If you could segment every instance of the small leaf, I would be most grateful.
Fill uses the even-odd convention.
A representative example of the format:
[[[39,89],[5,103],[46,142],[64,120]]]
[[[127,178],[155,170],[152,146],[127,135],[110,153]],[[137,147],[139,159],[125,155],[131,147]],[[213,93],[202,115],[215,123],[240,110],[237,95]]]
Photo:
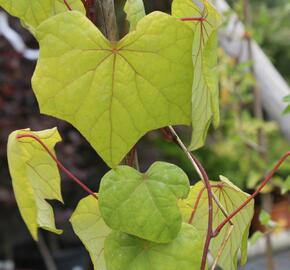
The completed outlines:
[[[34,240],[38,239],[37,229],[40,228],[59,234],[63,232],[55,228],[54,214],[51,205],[45,200],[57,200],[63,203],[60,188],[60,177],[57,165],[45,151],[41,145],[31,138],[25,138],[17,139],[17,135],[26,134],[30,134],[38,137],[53,151],[55,144],[61,140],[60,136],[56,128],[37,132],[33,132],[28,129],[15,131],[9,136],[7,153],[10,173],[11,174],[13,187],[16,199],[21,215],[25,222]]]
[[[160,243],[166,243],[172,241],[177,235],[181,227],[182,219],[176,200],[179,198],[186,198],[189,191],[189,181],[186,175],[181,169],[174,165],[162,162],[155,162],[144,175],[129,166],[120,166],[106,174],[102,179],[99,194],[99,199],[101,214],[108,226],[115,230],[117,230],[134,235],[147,240]]]
[[[231,236],[226,244],[218,263],[224,270],[230,270],[237,269],[237,254],[239,249],[241,249],[244,264],[246,261],[246,250],[247,246],[244,240],[248,238],[249,228],[253,215],[253,210],[254,202],[252,201],[232,219],[234,226]],[[247,199],[249,195],[245,193],[235,186],[227,179],[221,176],[221,182],[210,182],[213,186],[212,189],[221,204],[228,213],[231,213],[235,210]],[[199,206],[195,212],[192,225],[196,227],[204,239],[207,231],[208,215],[208,204],[207,193],[203,191],[199,204]],[[204,184],[201,181],[192,187],[188,198],[180,202],[181,210],[183,214],[183,220],[187,222],[191,215],[194,205],[201,190],[204,190]],[[230,226],[228,223],[223,229],[218,236],[213,239],[210,248],[211,254],[215,257],[217,256],[222,243],[226,236]],[[214,217],[213,228],[215,229],[225,218],[223,214],[216,204],[214,203],[213,207]]]
[[[260,231],[256,231],[252,236],[250,240],[250,244],[253,245],[255,245],[259,239],[262,239],[260,238],[264,237],[264,233]]]
[[[107,227],[102,218],[100,214],[98,202],[94,197],[90,195],[80,201],[70,220],[73,227],[74,231],[82,241],[89,253],[94,266],[94,270],[107,270],[104,256],[104,246],[105,238],[111,233],[111,229]]]
[[[26,25],[29,30],[34,33],[36,27],[42,22],[50,17],[54,16],[54,15],[68,10],[67,6],[65,5],[63,0],[0,0],[0,7],[4,8],[8,12],[12,15],[20,18],[24,25]],[[72,9],[77,10],[85,14],[85,10],[81,0],[68,0],[69,5]]]
[[[192,64],[191,57],[193,33],[186,25],[172,17],[160,12],[154,12],[142,19],[138,24],[136,31],[131,32],[119,42],[111,44],[87,18],[78,12],[73,11],[59,14],[41,24],[37,32],[37,38],[40,43],[40,57],[32,82],[42,112],[66,120],[78,128],[94,148],[110,167],[116,167],[124,157],[139,139],[149,131],[170,125],[185,124],[191,124],[191,108]]]
[[[146,15],[145,13],[143,0],[127,0],[124,9],[127,15],[127,18],[130,23],[130,31],[131,31],[135,30],[138,22]]]
[[[160,244],[154,243],[119,232],[113,231],[105,241],[105,256],[108,270],[174,270],[178,269],[187,270],[199,270],[198,266],[201,262],[203,248],[202,239],[198,232],[194,227],[184,223],[180,232],[176,238],[171,243],[165,244]]]
[[[282,190],[282,194],[285,194],[290,191],[290,176],[288,176],[286,180],[285,181],[284,183],[283,181]]]
[[[221,23],[221,17],[217,10],[207,1],[203,1],[201,6],[198,5],[191,0],[174,0],[172,8],[172,14],[177,17],[194,17],[199,18],[204,17],[205,21],[185,22],[194,30],[193,51],[193,62],[194,68],[192,94],[192,126],[193,130],[192,135],[192,140],[189,149],[194,150],[203,146],[206,139],[206,136],[211,122],[213,122],[214,126],[218,126],[219,122],[219,99],[218,82],[217,59],[217,30]]]

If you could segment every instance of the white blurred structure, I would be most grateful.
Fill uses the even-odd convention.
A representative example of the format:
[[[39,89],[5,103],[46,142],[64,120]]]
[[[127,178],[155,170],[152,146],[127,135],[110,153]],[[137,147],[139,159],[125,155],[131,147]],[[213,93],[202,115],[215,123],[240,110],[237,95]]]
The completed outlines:
[[[24,58],[28,59],[29,60],[37,60],[39,54],[39,50],[28,49],[23,40],[19,34],[9,26],[8,21],[8,15],[0,10],[0,35],[4,36],[18,53],[22,54]]]
[[[261,92],[262,97],[263,107],[270,119],[276,121],[280,127],[284,135],[290,140],[290,115],[283,115],[283,110],[287,107],[283,100],[284,97],[290,94],[290,89],[286,82],[282,77],[256,42],[252,41],[252,55],[254,62],[254,69],[258,86]],[[244,38],[245,34],[245,29],[243,25],[239,20],[236,14],[233,13],[228,19],[227,17],[228,23],[224,28],[220,30],[219,37],[220,43],[226,53],[233,57],[237,58],[241,62],[247,61],[249,58],[248,41]],[[220,12],[227,15],[231,9],[225,0],[214,0],[212,1]]]

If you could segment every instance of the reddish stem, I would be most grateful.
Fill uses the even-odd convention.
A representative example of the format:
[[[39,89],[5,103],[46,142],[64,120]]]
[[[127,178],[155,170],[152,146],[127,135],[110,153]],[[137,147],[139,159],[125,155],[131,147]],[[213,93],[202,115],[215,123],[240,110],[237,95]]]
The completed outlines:
[[[72,11],[72,9],[68,3],[67,0],[63,0],[64,3],[68,9],[68,10]]]
[[[201,265],[201,270],[204,270],[206,266],[207,260],[207,256],[209,251],[210,243],[212,238],[213,230],[213,196],[211,188],[210,181],[207,174],[205,170],[197,158],[191,153],[190,153],[192,158],[195,162],[199,169],[203,177],[204,182],[208,197],[208,224],[206,240],[205,241],[203,253]]]
[[[204,17],[185,17],[183,18],[179,18],[179,20],[184,21],[204,21],[207,19]]]
[[[207,191],[208,199],[208,223],[207,234],[203,252],[203,255],[201,265],[201,270],[204,270],[206,266],[207,259],[207,255],[209,250],[210,243],[212,238],[213,228],[213,193],[212,193],[210,181],[206,172],[202,165],[199,161],[186,147],[176,133],[172,127],[166,127],[161,129],[162,133],[166,140],[169,140],[173,142],[183,150],[186,154],[192,163],[194,167],[197,167],[198,171],[199,171],[204,183],[205,187]]]
[[[256,197],[269,182],[280,167],[286,159],[290,156],[290,152],[288,152],[283,156],[282,156],[276,165],[273,169],[268,175],[262,183],[258,188],[251,196],[226,218],[224,220],[216,229],[213,233],[212,236],[212,237],[216,237],[227,223],[234,217],[244,208],[248,205],[250,201]]]
[[[31,134],[22,134],[16,136],[17,139],[26,138],[31,138],[38,142],[45,150],[49,155],[56,163],[61,170],[71,179],[81,187],[88,193],[98,199],[97,195],[90,189],[84,184],[83,184],[81,180],[79,179],[74,175],[67,169],[64,166],[57,158],[54,154],[42,140],[36,136]]]

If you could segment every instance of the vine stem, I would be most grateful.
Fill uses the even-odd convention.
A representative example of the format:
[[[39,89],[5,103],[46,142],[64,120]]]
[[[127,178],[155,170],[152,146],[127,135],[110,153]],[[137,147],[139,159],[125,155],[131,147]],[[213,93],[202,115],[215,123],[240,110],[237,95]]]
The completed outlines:
[[[70,5],[68,4],[67,0],[63,0],[64,3],[68,9],[68,10],[72,11],[72,9]]]
[[[181,18],[178,20],[185,21],[201,21],[199,22],[204,21],[207,19],[204,17],[183,17],[185,18]]]
[[[216,237],[226,224],[237,214],[244,208],[249,204],[249,202],[257,196],[269,182],[280,167],[284,162],[290,155],[290,152],[287,152],[282,156],[275,166],[255,192],[243,203],[234,211],[226,218],[224,220],[216,229],[213,233],[212,237]]]
[[[21,140],[23,138],[30,138],[34,140],[40,144],[48,154],[55,162],[60,169],[71,179],[76,183],[84,190],[91,195],[97,199],[98,199],[98,196],[88,187],[79,179],[72,173],[59,161],[55,155],[49,148],[41,139],[36,136],[32,134],[22,134],[15,137],[19,140]]]
[[[206,266],[207,258],[208,253],[210,244],[212,238],[213,230],[213,193],[212,193],[210,181],[206,172],[202,165],[196,157],[189,151],[176,132],[172,126],[169,126],[168,129],[172,136],[172,141],[176,143],[185,153],[193,165],[203,181],[204,184],[207,191],[208,199],[208,225],[206,239],[205,241],[203,253],[201,265],[201,270],[204,270]]]

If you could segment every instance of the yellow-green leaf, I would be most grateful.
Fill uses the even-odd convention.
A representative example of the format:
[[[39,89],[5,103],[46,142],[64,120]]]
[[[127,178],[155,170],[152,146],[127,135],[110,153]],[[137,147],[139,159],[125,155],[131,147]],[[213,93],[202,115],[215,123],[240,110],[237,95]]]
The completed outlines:
[[[254,201],[252,201],[232,219],[234,226],[230,237],[226,244],[218,262],[223,270],[237,270],[237,256],[239,249],[241,249],[242,257],[242,264],[246,262],[247,247],[246,243],[248,238],[250,224],[254,213]],[[228,213],[231,213],[235,210],[247,199],[249,195],[245,193],[235,186],[227,179],[225,177],[221,177],[222,182],[211,182],[213,191],[221,204]],[[204,239],[207,232],[208,216],[208,205],[207,192],[203,192],[197,209],[194,216],[192,225],[197,228],[197,229]],[[184,219],[184,223],[188,221],[191,215],[194,205],[201,190],[204,190],[204,184],[201,181],[192,187],[188,198],[180,202],[180,206]],[[218,254],[222,243],[226,237],[230,227],[228,223],[216,238],[213,238],[210,248],[211,253],[215,258]],[[214,230],[225,218],[222,212],[214,202],[213,209],[214,215],[213,228]]]
[[[178,270],[199,270],[203,251],[203,241],[200,234],[198,232],[194,227],[184,223],[180,232],[176,238],[171,242],[167,244],[159,244],[151,242],[126,234],[120,232],[114,231],[109,235],[105,242],[105,256],[108,270]]]
[[[62,202],[59,171],[56,164],[46,152],[41,145],[31,138],[24,138],[18,139],[16,135],[29,134],[36,136],[40,139],[53,151],[55,144],[61,140],[60,136],[56,128],[35,132],[28,130],[19,130],[14,132],[9,136],[8,145],[8,159],[10,174],[11,174],[13,187],[17,203],[21,214],[31,234],[36,241],[38,238],[38,228],[40,228],[59,234],[63,231],[56,229],[55,224],[53,211],[51,205],[45,200],[57,200]]]
[[[147,240],[159,243],[167,243],[173,240],[178,234],[180,230],[182,222],[182,218],[176,201],[180,198],[186,198],[189,191],[189,181],[187,175],[178,167],[172,164],[161,162],[156,162],[143,174],[128,166],[119,166],[105,175],[101,182],[99,198],[101,214],[108,226],[115,230],[117,230],[134,235]]]
[[[33,88],[36,94],[42,112],[65,120],[77,127],[109,166],[115,167],[142,136],[151,130],[170,125],[184,124],[191,125],[191,94],[193,69],[191,61],[193,33],[186,25],[169,15],[159,12],[155,12],[143,18],[138,24],[137,29],[115,44],[111,44],[91,22],[79,12],[72,11],[59,14],[41,24],[37,31],[37,38],[40,43],[40,57],[33,79]]]
[[[68,10],[67,6],[65,5],[63,0],[0,0],[0,7],[4,8],[8,12],[12,15],[20,18],[23,23],[30,31],[34,33],[36,27],[42,22],[48,18],[58,13],[63,12]],[[67,0],[68,3],[72,9],[80,11],[85,14],[85,10],[81,0]]]
[[[111,229],[105,224],[100,214],[98,202],[95,197],[90,195],[80,201],[70,220],[73,227],[74,231],[78,236],[88,251],[94,266],[94,270],[107,270],[104,255],[104,242],[106,237],[111,233]]]
[[[127,0],[124,9],[127,15],[127,18],[130,24],[130,31],[135,30],[138,22],[146,15],[145,12],[143,1],[144,0]]]
[[[218,81],[217,58],[217,30],[221,23],[221,17],[217,10],[207,1],[202,1],[200,6],[191,0],[174,0],[172,8],[173,15],[177,17],[193,17],[198,18],[205,17],[204,21],[185,22],[194,30],[193,51],[193,61],[194,69],[192,95],[192,127],[193,129],[190,149],[194,150],[203,146],[206,139],[207,132],[212,121],[215,127],[219,124],[219,104]]]

